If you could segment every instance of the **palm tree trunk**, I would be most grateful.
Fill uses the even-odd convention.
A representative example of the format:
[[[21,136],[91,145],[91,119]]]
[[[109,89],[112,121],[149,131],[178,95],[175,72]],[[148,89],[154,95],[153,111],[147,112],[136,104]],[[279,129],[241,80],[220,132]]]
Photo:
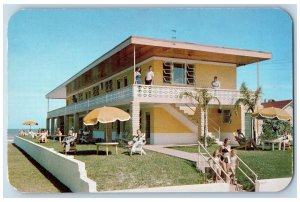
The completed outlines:
[[[203,144],[206,149],[207,146],[207,120],[206,122],[207,116],[207,109],[204,109],[204,131],[203,140]]]

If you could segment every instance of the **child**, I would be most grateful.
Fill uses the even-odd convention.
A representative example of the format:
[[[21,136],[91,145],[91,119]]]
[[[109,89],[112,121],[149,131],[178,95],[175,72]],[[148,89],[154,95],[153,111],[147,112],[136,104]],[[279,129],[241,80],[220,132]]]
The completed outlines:
[[[213,170],[212,172],[213,182],[217,182],[217,181],[221,175],[220,159],[220,154],[218,150],[215,150],[211,159],[209,159],[210,163],[211,166]]]
[[[231,175],[230,174],[232,184],[237,184],[236,174],[236,170],[239,166],[238,158],[236,152],[236,150],[232,149],[230,153],[230,157],[231,165],[230,167]]]

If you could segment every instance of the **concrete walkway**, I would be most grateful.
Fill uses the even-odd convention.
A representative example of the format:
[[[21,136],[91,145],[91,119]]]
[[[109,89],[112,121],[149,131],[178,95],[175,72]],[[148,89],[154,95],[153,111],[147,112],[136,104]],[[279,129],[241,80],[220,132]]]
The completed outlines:
[[[172,156],[188,160],[196,163],[198,169],[202,171],[204,171],[205,167],[208,167],[207,161],[208,157],[205,158],[205,159],[200,155],[197,154],[199,153],[191,153],[168,148],[169,147],[180,146],[178,145],[145,145],[144,147],[145,149],[161,153]]]

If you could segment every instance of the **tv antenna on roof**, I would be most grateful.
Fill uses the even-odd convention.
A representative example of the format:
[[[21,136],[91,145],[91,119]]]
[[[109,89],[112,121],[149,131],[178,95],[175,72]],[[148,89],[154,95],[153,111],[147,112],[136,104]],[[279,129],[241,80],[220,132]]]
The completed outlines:
[[[171,32],[172,30],[172,40],[175,41],[176,41],[176,31],[177,33],[176,29],[172,29]],[[175,45],[175,42],[172,44]]]

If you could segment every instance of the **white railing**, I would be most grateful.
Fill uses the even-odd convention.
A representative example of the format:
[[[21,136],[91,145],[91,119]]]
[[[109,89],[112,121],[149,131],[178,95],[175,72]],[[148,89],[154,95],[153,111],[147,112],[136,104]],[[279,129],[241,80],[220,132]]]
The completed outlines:
[[[219,166],[219,169],[220,167],[223,173],[224,173],[228,180],[230,177],[223,169],[213,158],[204,146],[198,141],[198,160],[199,162],[200,154],[205,160],[205,157],[201,151],[200,147],[201,148],[206,152],[203,153],[209,156],[209,159],[212,159],[215,164]],[[239,166],[238,168],[245,177],[254,185],[255,185],[255,181],[257,181],[258,177],[256,173],[243,161],[242,160],[241,158],[237,156],[240,163],[241,162],[251,173],[252,174],[253,174],[255,178],[254,181],[246,174],[244,170],[242,170]],[[218,176],[219,178],[219,174],[213,169],[213,170]],[[208,165],[212,168],[208,162],[206,161],[208,164]],[[224,180],[221,181],[225,182]],[[230,180],[229,181],[230,183]]]
[[[64,107],[48,112],[48,118],[62,116],[67,114],[71,114],[89,110],[94,108],[96,107],[100,107],[106,105],[110,106],[120,104],[122,101],[133,100],[133,90],[132,86],[129,86],[118,90],[107,93],[105,95],[96,97],[85,101],[80,102]]]
[[[136,85],[135,83],[133,92],[134,94],[134,99],[141,102],[145,102],[168,103],[190,103],[194,101],[189,98],[182,96],[184,92],[194,92],[195,90],[195,87],[178,86],[174,86],[166,85],[168,86],[150,85]],[[219,99],[222,105],[233,105],[236,100],[240,98],[240,91],[232,89],[207,89],[209,93]],[[214,103],[212,100],[211,104],[218,104]],[[197,90],[202,88],[196,88]]]
[[[71,114],[89,110],[98,107],[106,105],[112,106],[113,105],[118,105],[121,101],[123,105],[127,103],[124,102],[128,101],[127,104],[131,101],[135,101],[143,103],[191,103],[195,102],[189,98],[184,97],[182,96],[184,92],[194,92],[195,87],[183,86],[173,86],[167,85],[163,86],[155,85],[142,85],[134,84],[134,85],[123,88],[107,93],[102,96],[100,96],[73,104],[48,112],[48,118],[66,115],[67,114]],[[233,105],[236,100],[240,97],[240,93],[238,90],[228,89],[220,89],[216,90],[212,89],[208,89],[208,92],[214,96],[218,97],[222,105]],[[211,104],[216,104],[218,103],[211,102]]]

